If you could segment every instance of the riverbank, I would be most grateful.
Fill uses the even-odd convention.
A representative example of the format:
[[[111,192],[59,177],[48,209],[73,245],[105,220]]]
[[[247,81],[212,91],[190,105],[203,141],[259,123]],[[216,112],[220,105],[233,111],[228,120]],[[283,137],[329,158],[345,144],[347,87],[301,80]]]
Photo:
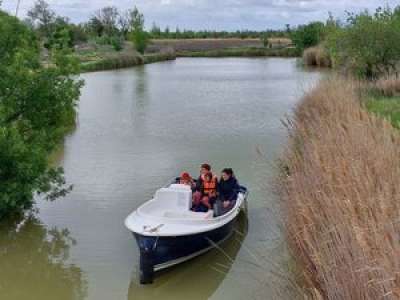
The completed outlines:
[[[400,283],[398,279],[399,248],[400,244],[398,239],[400,211],[400,182],[400,134],[388,121],[379,116],[389,116],[393,109],[384,110],[385,104],[382,99],[371,99],[370,87],[344,79],[332,79],[322,83],[306,96],[296,110],[293,118],[287,124],[289,135],[289,144],[280,164],[281,171],[278,183],[278,189],[282,204],[288,242],[294,258],[300,271],[300,281],[305,283],[305,288],[313,298],[336,299],[378,299],[388,295],[395,298],[399,297]],[[393,98],[384,101],[397,101]],[[366,107],[375,113],[367,112]]]
[[[84,73],[89,72],[109,70],[125,68],[157,62],[172,60],[176,59],[175,53],[171,52],[166,52],[164,53],[156,53],[152,54],[140,55],[136,53],[128,54],[123,54],[118,56],[110,57],[103,58],[98,60],[84,63],[81,64],[81,72]]]
[[[105,70],[109,70],[130,67],[151,63],[176,59],[178,57],[297,57],[298,53],[295,48],[290,46],[291,41],[287,39],[270,39],[270,47],[266,48],[260,39],[190,39],[186,40],[152,40],[146,53],[142,55],[136,51],[130,42],[125,42],[121,51],[116,51],[110,46],[91,43],[82,45],[75,50],[75,55],[81,63],[81,73]]]
[[[286,48],[275,48],[277,49],[269,48],[231,48],[214,50],[198,51],[183,51],[177,52],[177,57],[298,57],[298,53],[296,49],[291,47]]]

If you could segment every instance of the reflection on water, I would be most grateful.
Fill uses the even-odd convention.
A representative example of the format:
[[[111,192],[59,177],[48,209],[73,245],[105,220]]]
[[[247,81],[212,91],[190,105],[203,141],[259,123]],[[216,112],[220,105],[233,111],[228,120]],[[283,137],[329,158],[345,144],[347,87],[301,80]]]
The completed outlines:
[[[78,300],[83,299],[87,296],[86,288],[86,284],[79,267],[68,263],[69,253],[69,249],[75,242],[70,236],[68,230],[60,230],[56,228],[48,229],[39,222],[35,217],[31,215],[24,220],[19,219],[10,220],[0,224],[0,299],[15,300],[42,300],[53,299]]]
[[[155,299],[165,300],[186,299],[208,299],[215,291],[228,273],[236,257],[247,234],[248,228],[247,218],[243,213],[237,221],[233,235],[216,249],[214,249],[203,255],[192,260],[162,272],[158,273],[154,285],[138,285],[139,279],[136,265],[134,270],[129,289],[128,300]]]

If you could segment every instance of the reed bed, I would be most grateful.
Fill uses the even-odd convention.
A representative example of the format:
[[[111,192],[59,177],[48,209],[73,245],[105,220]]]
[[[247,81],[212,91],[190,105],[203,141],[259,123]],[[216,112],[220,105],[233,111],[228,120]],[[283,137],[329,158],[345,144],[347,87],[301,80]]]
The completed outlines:
[[[388,77],[382,78],[376,81],[374,88],[375,88],[377,92],[386,97],[400,96],[400,79],[396,76],[392,76]]]
[[[289,131],[289,144],[281,162],[281,175],[278,184],[289,247],[302,275],[301,279],[311,298],[320,299],[400,299],[400,161],[400,137],[398,132],[386,121],[364,111],[361,106],[359,90],[354,82],[335,78],[323,82],[306,96],[296,110],[293,118],[286,123]]]
[[[326,68],[332,67],[332,62],[330,57],[329,54],[326,49],[321,46],[316,46],[318,47],[312,47],[305,50],[304,49],[303,55],[303,59],[304,63],[306,66],[319,67],[328,67]]]

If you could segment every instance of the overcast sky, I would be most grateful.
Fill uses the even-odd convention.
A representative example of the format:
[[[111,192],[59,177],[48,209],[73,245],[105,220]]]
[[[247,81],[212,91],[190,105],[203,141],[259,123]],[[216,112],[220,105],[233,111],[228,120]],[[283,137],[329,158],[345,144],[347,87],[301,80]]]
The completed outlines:
[[[372,10],[379,6],[387,4],[393,6],[400,1],[392,0],[290,0],[47,0],[51,8],[61,15],[69,17],[74,22],[82,22],[87,20],[94,11],[106,6],[114,5],[121,9],[129,9],[135,5],[145,14],[146,24],[148,28],[154,21],[163,28],[168,25],[172,30],[177,26],[181,29],[204,29],[227,30],[245,29],[262,30],[269,28],[283,28],[285,24],[297,25],[314,20],[326,20],[329,11],[338,17],[342,17],[345,11],[358,11],[366,9]],[[3,9],[15,13],[17,0],[3,0]],[[21,18],[33,4],[35,0],[21,0],[20,14]]]

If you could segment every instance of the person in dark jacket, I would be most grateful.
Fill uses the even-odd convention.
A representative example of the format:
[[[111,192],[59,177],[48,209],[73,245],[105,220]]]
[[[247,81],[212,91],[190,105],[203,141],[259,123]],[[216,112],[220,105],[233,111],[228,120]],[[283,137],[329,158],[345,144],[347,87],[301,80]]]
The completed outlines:
[[[218,184],[218,191],[219,199],[222,203],[222,207],[224,211],[227,211],[231,209],[235,204],[236,199],[239,191],[239,184],[236,178],[235,178],[233,170],[231,168],[227,168],[223,170],[222,171],[221,178]]]

